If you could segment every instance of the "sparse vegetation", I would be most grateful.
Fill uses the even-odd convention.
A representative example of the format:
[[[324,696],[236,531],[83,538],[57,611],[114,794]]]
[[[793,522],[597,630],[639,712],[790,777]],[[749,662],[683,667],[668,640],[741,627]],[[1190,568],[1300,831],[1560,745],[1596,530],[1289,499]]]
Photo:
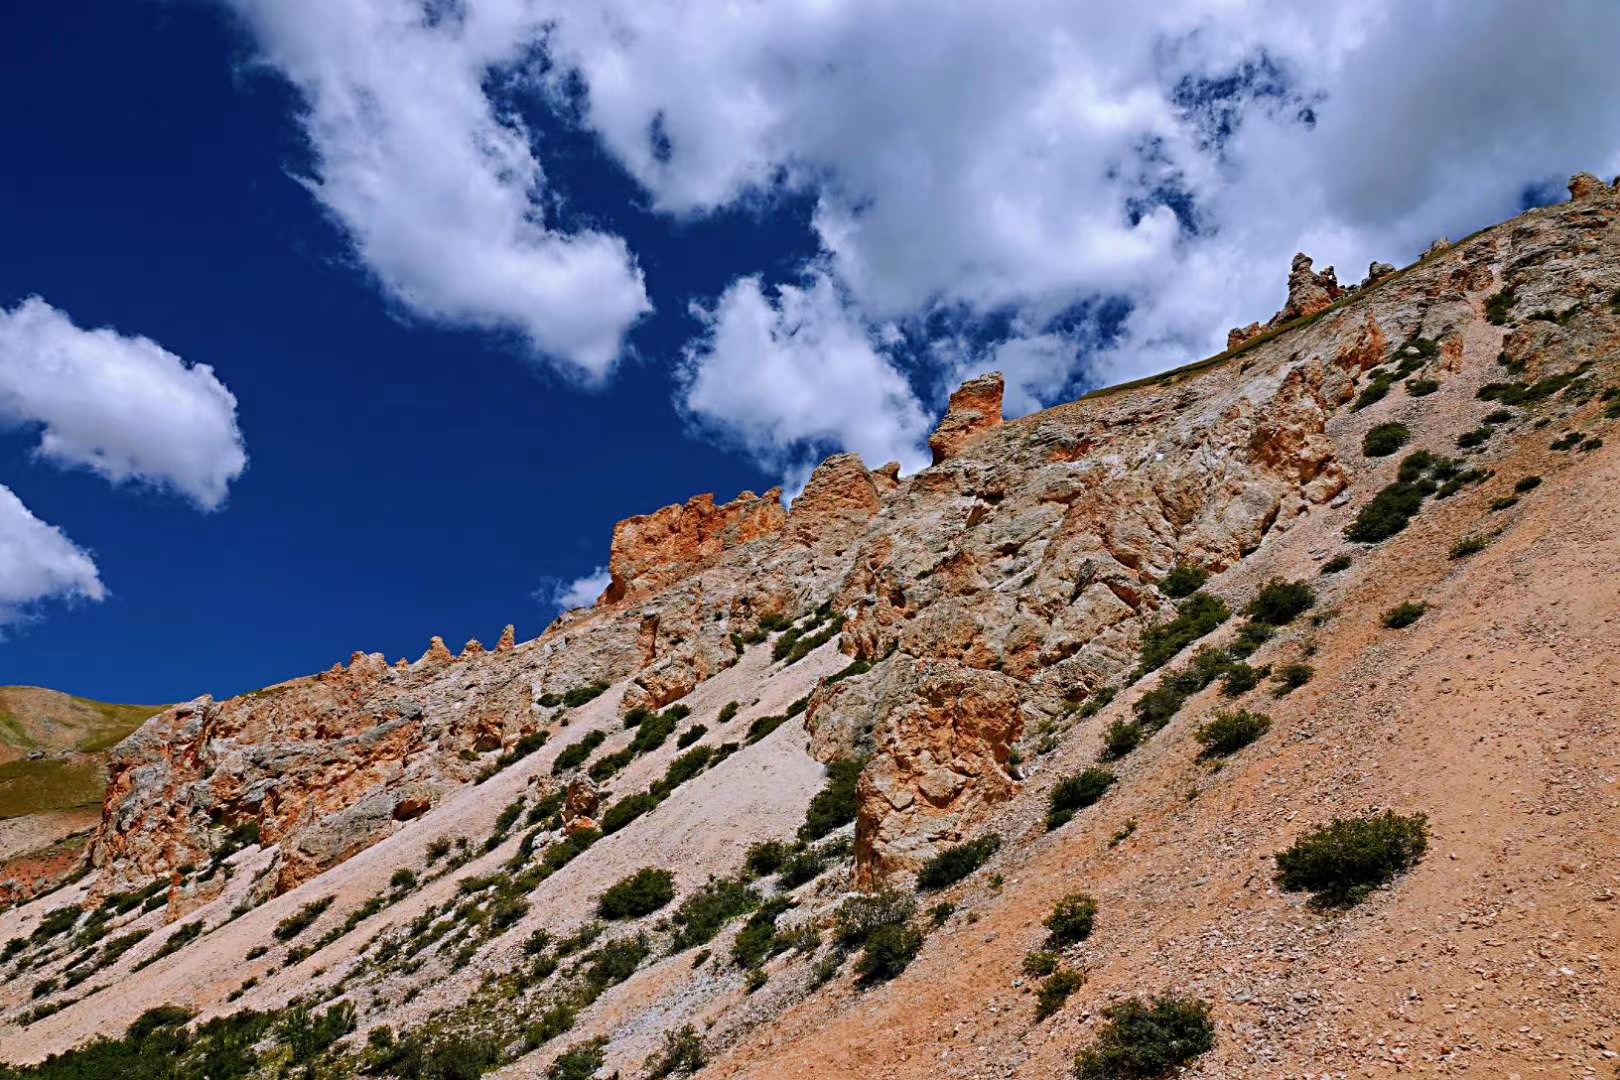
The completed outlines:
[[[801,840],[812,842],[853,821],[856,813],[856,786],[865,761],[862,757],[833,761],[827,766],[828,778],[822,790],[813,797],[807,810],[805,823],[800,827],[798,834]]]
[[[1299,662],[1283,665],[1274,674],[1273,678],[1276,683],[1275,696],[1282,697],[1305,685],[1314,677],[1315,669],[1310,665]]]
[[[1529,492],[1540,486],[1543,482],[1541,477],[1536,475],[1530,475],[1519,479],[1515,484],[1513,490],[1519,494],[1524,494]]]
[[[1485,313],[1488,321],[1496,326],[1506,325],[1510,320],[1512,309],[1517,299],[1515,291],[1512,287],[1505,287],[1488,297],[1485,303]]]
[[[1403,629],[1418,621],[1426,611],[1426,605],[1420,603],[1404,602],[1384,613],[1383,624],[1390,629]]]
[[[1201,756],[1207,758],[1227,756],[1253,743],[1270,729],[1271,721],[1266,715],[1243,710],[1230,711],[1222,710],[1216,712],[1213,718],[1194,733],[1194,737],[1204,748]]]
[[[1340,553],[1325,561],[1320,568],[1320,573],[1324,575],[1339,573],[1349,568],[1352,564],[1352,556],[1347,553]]]
[[[1488,546],[1491,538],[1486,534],[1474,534],[1463,538],[1454,543],[1449,551],[1449,557],[1454,560],[1462,559],[1481,552]]]
[[[612,920],[639,918],[662,908],[674,899],[674,876],[667,870],[645,867],[616,883],[603,892],[598,901],[597,912],[601,918]]]
[[[603,835],[609,835],[620,830],[642,815],[657,807],[659,801],[657,797],[649,793],[637,793],[618,800],[603,813],[600,824]]]
[[[1246,608],[1245,613],[1251,620],[1271,626],[1283,626],[1293,621],[1315,604],[1315,590],[1305,581],[1292,581],[1272,580],[1263,586]]]
[[[1061,1010],[1069,997],[1084,984],[1084,977],[1077,971],[1070,969],[1062,969],[1050,973],[1040,984],[1036,993],[1036,1006],[1035,1017],[1037,1021],[1043,1020]]]
[[[1230,611],[1225,602],[1219,598],[1205,592],[1195,592],[1179,605],[1176,617],[1168,622],[1152,626],[1143,631],[1139,669],[1139,675],[1160,668],[1188,645],[1214,630],[1230,617]]]
[[[965,878],[981,867],[1001,846],[1000,835],[991,833],[975,839],[945,848],[925,862],[916,877],[919,890],[932,891],[944,888]]]
[[[1215,1046],[1215,1031],[1208,1002],[1166,994],[1145,1002],[1134,997],[1102,1009],[1106,1021],[1091,1045],[1076,1057],[1076,1080],[1158,1080],[1172,1074]]]
[[[1070,822],[1078,811],[1095,804],[1115,781],[1116,777],[1111,771],[1099,768],[1090,768],[1077,775],[1063,778],[1054,787],[1050,793],[1047,826],[1050,831]]]
[[[333,897],[327,896],[307,903],[295,913],[281,920],[274,929],[273,933],[276,939],[283,942],[289,941],[296,937],[317,920],[332,903]]]
[[[607,738],[607,732],[600,729],[589,731],[579,740],[564,748],[553,762],[552,775],[559,775],[583,765],[590,756]]]
[[[1125,757],[1139,746],[1143,738],[1143,732],[1138,724],[1121,719],[1116,719],[1108,726],[1103,735],[1105,759],[1117,759]]]
[[[1440,390],[1440,382],[1427,378],[1409,378],[1404,384],[1408,395],[1415,397],[1422,397],[1430,395]]]
[[[1425,853],[1428,841],[1427,818],[1421,814],[1403,816],[1388,811],[1363,817],[1338,819],[1303,836],[1276,857],[1278,886],[1290,891],[1309,891],[1317,905],[1342,908],[1360,902],[1374,889],[1389,882],[1415,864]]]
[[[675,911],[674,921],[678,928],[673,946],[675,951],[706,944],[714,938],[727,922],[755,909],[760,903],[759,893],[744,881],[732,878],[714,879],[688,897]]]
[[[1175,567],[1159,584],[1160,589],[1166,596],[1179,600],[1190,596],[1204,586],[1209,576],[1208,571],[1203,568],[1187,564],[1182,564]]]
[[[1410,440],[1411,434],[1407,426],[1397,421],[1376,425],[1364,435],[1362,449],[1365,457],[1384,457],[1393,454]]]
[[[741,707],[739,702],[735,701],[730,701],[723,707],[717,715],[716,722],[720,724],[724,724],[729,722],[736,717]]]
[[[571,689],[564,693],[562,697],[562,704],[567,708],[576,708],[585,704],[599,696],[608,689],[607,684],[603,683],[594,683]]]
[[[1059,950],[1086,940],[1092,934],[1098,907],[1096,900],[1087,893],[1074,893],[1061,898],[1055,905],[1052,914],[1043,922],[1048,931],[1045,947],[1050,950]]]

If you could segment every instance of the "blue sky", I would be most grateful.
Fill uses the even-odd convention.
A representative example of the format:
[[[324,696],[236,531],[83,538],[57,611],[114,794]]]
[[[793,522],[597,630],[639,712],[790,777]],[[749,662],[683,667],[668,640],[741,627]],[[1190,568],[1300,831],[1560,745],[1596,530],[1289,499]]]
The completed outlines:
[[[694,494],[796,484],[823,454],[845,448],[916,467],[922,439],[952,385],[981,370],[1006,369],[1015,413],[1216,350],[1227,329],[1276,309],[1289,254],[1302,247],[1352,281],[1372,257],[1405,263],[1437,235],[1464,233],[1555,193],[1574,169],[1620,171],[1620,78],[1599,43],[1616,41],[1620,18],[1608,5],[1542,4],[1532,46],[1513,4],[1374,4],[1349,17],[1187,1],[1150,16],[1030,1],[987,22],[978,5],[764,5],[366,0],[59,0],[0,13],[0,442],[0,682],[48,685],[107,700],[156,702],[243,691],[368,651],[416,658],[432,634],[492,642],[507,621],[531,637],[555,614],[554,593],[601,568],[614,521]]]

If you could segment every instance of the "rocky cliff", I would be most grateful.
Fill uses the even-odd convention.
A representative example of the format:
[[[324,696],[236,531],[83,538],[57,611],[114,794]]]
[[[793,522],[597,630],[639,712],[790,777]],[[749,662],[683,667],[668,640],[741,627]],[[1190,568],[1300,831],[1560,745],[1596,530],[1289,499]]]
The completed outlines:
[[[203,698],[159,714],[117,748],[88,878],[60,896],[0,916],[34,982],[8,976],[0,1050],[32,1061],[171,999],[212,1013],[346,1000],[367,1030],[418,1031],[428,1051],[479,1036],[514,1076],[544,1075],[563,1048],[590,1040],[605,1068],[636,1069],[695,1040],[714,1075],[1064,1075],[1113,1002],[1137,990],[1177,986],[1212,1003],[1217,1040],[1201,1075],[1366,1075],[1419,1062],[1436,1067],[1604,1066],[1619,1016],[1597,987],[1620,956],[1600,926],[1619,885],[1612,681],[1595,673],[1620,621],[1613,594],[1577,585],[1620,572],[1611,487],[1620,467],[1603,437],[1620,413],[1620,190],[1582,175],[1568,203],[1532,212],[1351,288],[1296,258],[1284,311],[1213,360],[1004,422],[999,375],[962,386],[930,441],[935,463],[910,477],[841,454],[824,462],[789,509],[775,492],[665,507],[614,529],[605,594],[524,643],[430,649],[414,664],[357,653],[348,665],[222,703]],[[1414,872],[1344,918],[1324,917],[1272,886],[1267,860],[1311,822],[1388,805],[1428,814],[1435,847]],[[900,906],[921,872],[931,916],[900,916],[921,955],[901,973],[839,967],[861,936],[849,888]],[[64,903],[97,910],[151,888],[162,894],[115,931],[150,935],[116,956],[33,936]],[[1102,903],[1094,940],[1034,961],[1053,902],[1083,886]],[[599,894],[637,868],[665,875],[680,906],[631,924]],[[1267,734],[1228,764],[1194,746],[1199,724],[1240,705]],[[1074,1004],[1032,1022],[1025,996],[1046,962],[1075,973]],[[354,1038],[320,1060],[388,1075],[383,1045]],[[1252,604],[1271,581],[1308,596],[1311,615],[1261,616]],[[968,849],[994,859],[993,876],[929,885]],[[1488,944],[1498,919],[1535,941],[1518,967]],[[138,964],[153,973],[125,994],[100,992]],[[1384,620],[1403,601],[1421,622],[1398,634]],[[1100,782],[1091,804],[1063,792]]]

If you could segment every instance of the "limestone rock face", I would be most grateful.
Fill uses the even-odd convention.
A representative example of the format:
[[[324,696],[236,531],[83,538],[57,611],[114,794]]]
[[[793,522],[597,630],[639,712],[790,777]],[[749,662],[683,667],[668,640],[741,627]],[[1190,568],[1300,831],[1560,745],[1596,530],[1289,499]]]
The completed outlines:
[[[580,831],[596,827],[596,822],[601,802],[601,797],[595,784],[586,776],[581,775],[573,779],[567,787],[562,815],[565,827],[572,831]]]
[[[1578,201],[1600,196],[1611,194],[1611,188],[1596,176],[1587,172],[1582,172],[1574,175],[1569,182],[1568,189],[1572,199]]]
[[[683,505],[669,505],[651,514],[625,519],[614,528],[609,564],[611,581],[600,602],[610,604],[647,596],[684,577],[726,551],[778,531],[786,520],[779,487],[760,497],[745,491],[732,501],[717,508],[712,494],[698,495]]]
[[[993,372],[968,381],[951,394],[946,413],[929,439],[935,465],[958,454],[981,434],[1002,424],[1004,382],[1000,372]]]

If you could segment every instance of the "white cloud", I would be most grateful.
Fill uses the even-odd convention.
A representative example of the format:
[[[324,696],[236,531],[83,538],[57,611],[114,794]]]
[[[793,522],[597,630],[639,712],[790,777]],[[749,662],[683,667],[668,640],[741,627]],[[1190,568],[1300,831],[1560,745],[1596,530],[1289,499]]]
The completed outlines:
[[[303,123],[316,157],[315,174],[305,182],[351,238],[357,253],[392,297],[420,316],[443,322],[517,331],[564,371],[591,382],[606,377],[622,350],[626,329],[650,308],[639,271],[621,238],[596,231],[560,232],[545,225],[545,176],[519,119],[497,113],[482,85],[487,76],[517,62],[544,31],[542,23],[522,0],[485,0],[429,5],[439,17],[428,17],[422,3],[405,0],[225,0],[251,27],[267,59],[296,86],[308,104]]]
[[[588,574],[571,581],[555,583],[537,593],[537,598],[552,604],[562,611],[593,605],[607,588],[611,580],[610,571],[605,567],[597,567]]]
[[[236,399],[206,364],[189,365],[148,338],[126,336],[110,329],[82,330],[65,314],[36,296],[9,310],[0,307],[0,421],[40,427],[37,456],[60,466],[87,468],[112,483],[134,481],[180,493],[202,509],[217,509],[226,497],[228,486],[245,469],[246,455],[236,420]]]
[[[836,323],[846,339],[893,322],[926,335],[924,317],[942,311],[1014,316],[1003,340],[931,342],[934,368],[916,379],[933,394],[957,373],[1008,367],[1010,412],[1053,401],[1079,370],[1116,380],[1187,361],[1221,348],[1227,327],[1268,317],[1281,303],[1289,256],[1302,247],[1353,281],[1372,259],[1408,262],[1435,236],[1473,229],[1516,212],[1523,189],[1583,168],[1620,169],[1619,5],[1566,0],[1531,7],[1513,0],[1373,0],[1350,8],[1259,0],[1171,0],[1151,7],[1030,0],[1008,4],[803,0],[741,5],[725,0],[611,0],[539,4],[556,22],[547,46],[588,88],[585,117],[665,212],[696,215],[786,189],[812,193],[821,252],[813,263],[849,299]],[[772,381],[706,343],[688,354],[682,370],[719,408],[692,407],[768,462],[781,458],[802,437],[796,408],[770,409]],[[1101,294],[1126,298],[1133,307],[1118,348],[1099,354],[1093,328],[1047,330],[1052,314]],[[763,305],[749,268],[720,302],[708,336],[723,340],[728,317],[753,327],[765,371],[779,369],[777,335],[758,332]],[[814,414],[836,440],[869,428],[873,395],[844,392]],[[1198,213],[1196,236],[1179,228],[1176,205]]]
[[[36,518],[8,487],[0,486],[0,627],[27,618],[35,604],[46,599],[71,600],[102,600],[106,593],[91,557],[75,545],[58,530]]]
[[[801,285],[779,287],[774,301],[766,296],[757,277],[736,280],[711,308],[697,311],[708,330],[687,349],[680,372],[680,404],[702,426],[713,428],[771,466],[790,470],[788,485],[795,488],[816,455],[834,447],[858,452],[870,467],[895,459],[911,469],[927,462],[919,447],[929,424],[906,379],[874,344],[873,335],[848,311],[831,279],[818,273]]]

